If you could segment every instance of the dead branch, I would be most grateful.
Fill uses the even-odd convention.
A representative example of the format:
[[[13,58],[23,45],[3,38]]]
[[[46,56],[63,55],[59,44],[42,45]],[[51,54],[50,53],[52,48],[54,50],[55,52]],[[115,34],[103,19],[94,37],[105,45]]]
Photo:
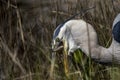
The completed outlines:
[[[15,54],[13,53],[5,42],[2,41],[4,40],[0,40],[0,44],[1,44],[5,52],[8,53],[9,56],[12,60],[14,64],[15,62],[15,66],[16,65],[19,67],[23,74],[27,73],[26,72],[26,71],[21,64],[19,58],[16,57],[16,52]]]

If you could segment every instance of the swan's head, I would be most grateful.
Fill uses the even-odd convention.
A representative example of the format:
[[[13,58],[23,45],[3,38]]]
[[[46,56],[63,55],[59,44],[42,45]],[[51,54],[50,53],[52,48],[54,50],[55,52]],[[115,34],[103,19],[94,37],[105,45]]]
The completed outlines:
[[[52,46],[52,50],[55,51],[57,51],[63,48],[63,39],[62,41],[63,37],[63,32],[61,28],[62,28],[64,24],[60,24],[55,30],[53,34]]]

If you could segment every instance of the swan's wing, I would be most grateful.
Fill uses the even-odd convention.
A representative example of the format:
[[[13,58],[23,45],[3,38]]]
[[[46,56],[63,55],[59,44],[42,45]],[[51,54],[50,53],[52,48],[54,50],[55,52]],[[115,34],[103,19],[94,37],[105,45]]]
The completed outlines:
[[[97,41],[97,37],[96,32],[93,27],[93,26],[88,23],[86,23],[86,22],[82,20],[78,20],[77,22],[73,24],[70,28],[72,37],[76,44],[78,45],[82,43],[83,44],[88,44],[88,42],[94,42],[96,45]]]
[[[67,41],[69,41],[69,49],[75,50],[76,49],[80,48],[83,52],[88,53],[89,51],[89,44],[90,42],[90,47],[95,47],[97,43],[97,37],[96,32],[92,26],[88,23],[84,22],[86,21],[80,20],[70,20],[72,21],[68,21],[70,22],[66,24],[68,31],[67,29],[68,34],[70,31],[70,35],[68,35],[66,34],[68,38],[67,37]]]

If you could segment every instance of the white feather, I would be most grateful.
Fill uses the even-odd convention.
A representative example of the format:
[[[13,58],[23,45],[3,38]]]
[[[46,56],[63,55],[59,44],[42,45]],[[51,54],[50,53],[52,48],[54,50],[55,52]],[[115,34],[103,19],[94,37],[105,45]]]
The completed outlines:
[[[99,62],[103,62],[105,63],[112,62],[114,58],[114,61],[118,62],[119,65],[120,63],[120,43],[117,42],[113,39],[111,46],[109,48],[105,48],[103,47],[98,44],[96,31],[94,30],[93,26],[88,23],[87,23],[83,20],[71,20],[67,22],[66,22],[62,28],[61,29],[58,36],[56,36],[60,38],[60,39],[62,38],[66,45],[67,46],[65,46],[67,50],[68,48],[68,56],[72,51],[73,53],[76,49],[80,48],[87,56],[90,56],[91,53],[91,58],[92,58]],[[116,21],[114,21],[113,26],[115,22]]]

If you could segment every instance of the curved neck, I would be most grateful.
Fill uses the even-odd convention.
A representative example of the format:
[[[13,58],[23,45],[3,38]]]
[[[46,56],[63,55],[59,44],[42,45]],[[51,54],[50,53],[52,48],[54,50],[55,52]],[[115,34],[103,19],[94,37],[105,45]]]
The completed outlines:
[[[116,60],[119,61],[120,59],[120,44],[113,39],[113,40],[110,47],[108,48],[103,47],[97,44],[96,45],[89,48],[90,50],[85,52],[87,52],[88,53],[84,53],[88,56],[91,56],[91,58],[98,62],[103,63],[111,63]]]

